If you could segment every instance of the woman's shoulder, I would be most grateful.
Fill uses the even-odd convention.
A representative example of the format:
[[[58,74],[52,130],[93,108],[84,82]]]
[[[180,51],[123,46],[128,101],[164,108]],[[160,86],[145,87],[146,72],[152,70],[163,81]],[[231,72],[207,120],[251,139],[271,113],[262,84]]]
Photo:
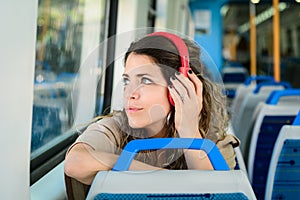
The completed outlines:
[[[118,119],[116,117],[112,116],[104,116],[106,117],[102,117],[96,121],[91,123],[87,128],[86,130],[89,131],[100,131],[107,130],[113,132],[120,129],[120,123]]]
[[[121,115],[118,113],[114,113],[113,115],[107,116],[102,117],[94,123],[92,124],[99,126],[105,126],[111,128],[120,128],[121,126]]]
[[[116,137],[119,137],[121,130],[121,119],[119,114],[116,114],[108,116],[103,116],[101,117],[96,121],[90,124],[87,128],[85,132],[91,132],[89,131],[96,132],[102,132],[112,134]]]
[[[121,134],[121,126],[120,122],[121,122],[118,116],[103,116],[98,119],[87,126],[86,130],[81,134],[79,138],[83,139],[86,138],[90,138],[93,140],[97,140],[101,138],[105,137],[117,144],[120,142]]]

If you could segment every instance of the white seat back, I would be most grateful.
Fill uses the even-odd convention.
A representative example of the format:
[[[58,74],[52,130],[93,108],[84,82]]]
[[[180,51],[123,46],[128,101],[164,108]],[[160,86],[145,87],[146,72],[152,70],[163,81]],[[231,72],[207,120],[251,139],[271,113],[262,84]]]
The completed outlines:
[[[261,103],[258,108],[260,108],[256,118],[251,120],[255,120],[254,128],[252,132],[249,136],[251,136],[250,147],[248,161],[248,168],[249,178],[256,195],[258,199],[264,199],[267,175],[270,163],[272,153],[274,146],[276,140],[280,130],[283,125],[287,125],[292,123],[300,108],[300,101],[297,99],[293,99],[297,101],[292,101],[292,98],[287,101],[283,101],[280,103],[273,100],[278,98],[272,98],[267,100],[269,104],[265,103]],[[285,90],[281,93],[285,93],[288,91]],[[278,91],[275,93],[279,93],[282,91]]]
[[[242,155],[245,156],[246,152],[246,145],[249,141],[248,133],[250,128],[251,128],[251,123],[249,123],[251,120],[254,113],[256,107],[260,102],[264,102],[268,97],[273,90],[282,90],[285,88],[281,85],[275,86],[271,86],[269,85],[261,88],[258,93],[254,93],[255,89],[251,92],[246,94],[241,105],[237,115],[236,120],[235,135],[240,139],[241,143],[240,147],[241,149]]]
[[[87,197],[88,200],[94,199],[97,194],[118,194],[120,196],[127,194],[131,194],[136,195],[141,194],[165,196],[168,200],[172,194],[172,196],[189,195],[195,195],[190,198],[197,196],[207,196],[216,194],[223,195],[239,195],[238,200],[242,196],[246,199],[256,199],[245,172],[240,170],[224,171],[188,170],[159,170],[157,171],[103,171],[98,173],[94,180]]]
[[[251,136],[249,153],[248,160],[248,169],[250,182],[252,182],[253,174],[253,165],[255,157],[257,146],[257,142],[263,121],[266,116],[296,116],[300,107],[300,102],[297,102],[299,103],[291,104],[290,104],[269,105],[265,103],[261,103],[256,111],[257,113],[258,111],[257,116],[255,113],[254,115],[254,119],[255,121]]]

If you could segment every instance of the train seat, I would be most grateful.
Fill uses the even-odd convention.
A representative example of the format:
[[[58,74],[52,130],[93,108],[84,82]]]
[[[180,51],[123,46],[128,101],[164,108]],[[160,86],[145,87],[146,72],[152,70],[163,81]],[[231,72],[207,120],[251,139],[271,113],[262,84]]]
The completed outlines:
[[[235,93],[238,86],[245,81],[248,75],[248,73],[247,69],[241,66],[235,67],[227,66],[223,68],[222,73],[222,80],[223,80],[226,91],[226,93],[227,97],[232,99],[233,98],[235,97]]]
[[[224,69],[223,67],[222,74],[223,82],[226,83],[242,83],[246,80],[248,73],[247,69],[243,67],[225,67]]]
[[[265,103],[260,103],[255,112],[256,112],[255,116],[256,122],[255,120],[253,131],[250,130],[251,134],[249,137],[251,137],[248,161],[248,168],[249,178],[258,199],[263,199],[265,191],[265,187],[268,170],[271,157],[274,145],[277,137],[280,130],[283,125],[288,125],[292,123],[300,108],[300,103],[299,98],[290,98],[286,101],[279,102],[279,98],[290,95],[291,96],[300,96],[300,90],[292,89],[288,90],[273,91],[268,98]]]
[[[258,84],[261,82],[274,82],[274,78],[270,76],[249,76],[244,83],[239,85],[236,90],[235,96],[229,109],[229,110],[231,117],[231,121],[234,132],[236,130],[238,115],[240,107],[246,95],[247,94],[254,90],[257,84]]]
[[[300,166],[300,149],[299,151],[300,143],[300,123],[296,124],[283,126],[276,141],[272,156],[268,173],[265,195],[266,199],[298,199],[300,194],[300,189],[299,185],[300,179],[300,172],[299,174]],[[300,121],[300,111],[298,115]]]
[[[207,140],[180,138],[165,138],[161,139],[135,140],[130,144],[137,143],[139,147],[131,147],[127,148],[127,146],[134,146],[128,144],[120,156],[112,171],[104,171],[98,172],[91,186],[87,199],[112,199],[116,198],[139,199],[153,198],[168,199],[199,199],[207,198],[222,199],[230,199],[234,198],[241,199],[256,199],[245,171],[241,170],[230,170],[222,156],[212,141]],[[206,151],[213,165],[216,170],[212,171],[208,170],[166,170],[144,171],[127,171],[131,161],[137,151],[146,149],[175,148],[173,147],[181,148],[200,149]],[[143,149],[137,149],[141,147]]]
[[[224,171],[211,171],[189,170],[162,170],[158,171],[145,171],[141,172],[121,171],[113,171],[99,172],[96,177],[92,185],[87,199],[103,199],[103,196],[110,200],[113,197],[132,199],[133,196],[136,199],[145,199],[150,197],[164,199],[191,199],[202,199],[206,198],[211,199],[256,199],[247,176],[245,172],[240,170]]]
[[[273,90],[278,90],[289,89],[291,88],[290,84],[289,84],[285,82],[264,82],[257,84],[255,88],[252,92],[246,94],[241,104],[241,106],[238,112],[236,121],[235,135],[240,139],[241,143],[240,148],[243,156],[245,156],[245,152],[246,148],[245,145],[247,142],[246,141],[251,138],[247,137],[248,132],[251,127],[251,123],[253,114],[258,103],[261,102],[265,101],[270,94]]]

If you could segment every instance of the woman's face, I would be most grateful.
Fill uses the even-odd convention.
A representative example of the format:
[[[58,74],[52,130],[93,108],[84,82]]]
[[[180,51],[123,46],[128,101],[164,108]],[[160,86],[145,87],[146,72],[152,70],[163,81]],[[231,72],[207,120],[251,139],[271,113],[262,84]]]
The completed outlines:
[[[125,70],[123,75],[124,89],[124,104],[130,127],[135,128],[145,128],[148,132],[150,134],[149,137],[153,136],[159,132],[163,127],[167,116],[171,108],[170,104],[168,100],[168,94],[167,83],[158,65],[154,63],[150,56],[143,55],[139,55],[132,52],[128,57],[125,66]]]

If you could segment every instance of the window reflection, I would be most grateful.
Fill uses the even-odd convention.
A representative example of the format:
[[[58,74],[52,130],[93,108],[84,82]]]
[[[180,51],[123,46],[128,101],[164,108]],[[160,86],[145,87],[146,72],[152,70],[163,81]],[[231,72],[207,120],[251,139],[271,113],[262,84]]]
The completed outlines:
[[[80,65],[83,60],[83,53],[89,50],[85,37],[84,28],[87,24],[93,27],[96,32],[89,39],[97,45],[103,38],[104,32],[105,0],[73,0],[69,1],[55,0],[40,0],[38,8],[36,51],[36,61],[34,81],[34,103],[33,108],[32,131],[31,151],[32,153],[59,136],[71,128],[73,124],[72,105],[71,94],[73,85],[78,73]],[[87,18],[86,15],[90,15],[87,7],[92,5],[98,5],[92,9],[96,11],[97,16]]]

